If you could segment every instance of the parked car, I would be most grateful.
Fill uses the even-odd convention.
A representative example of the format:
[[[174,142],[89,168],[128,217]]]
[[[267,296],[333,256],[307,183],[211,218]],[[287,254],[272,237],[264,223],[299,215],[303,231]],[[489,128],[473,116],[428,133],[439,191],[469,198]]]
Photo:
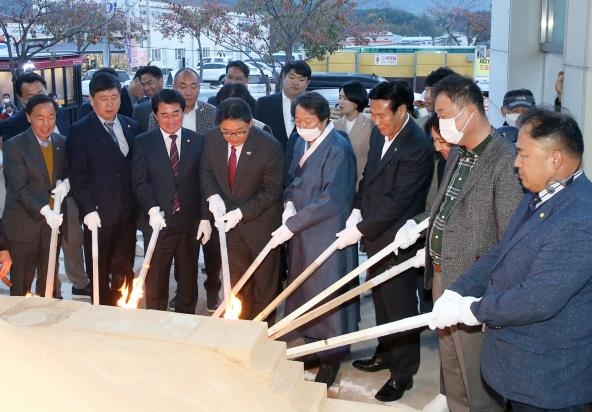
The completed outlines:
[[[203,65],[202,82],[210,82],[223,83],[226,72],[226,63],[204,63]],[[200,71],[200,64],[196,68],[198,75]]]
[[[367,89],[370,89],[381,82],[386,81],[385,78],[372,74],[356,73],[344,73],[322,72],[312,72],[311,79],[308,88],[310,90],[333,88],[339,89],[346,82],[354,80],[361,82]]]
[[[93,75],[98,69],[91,69],[86,72],[81,79],[81,83],[82,93],[83,96],[89,96],[89,84],[91,79]],[[122,70],[116,70],[120,82],[122,86],[128,85],[131,81],[131,79],[129,75],[126,71]]]

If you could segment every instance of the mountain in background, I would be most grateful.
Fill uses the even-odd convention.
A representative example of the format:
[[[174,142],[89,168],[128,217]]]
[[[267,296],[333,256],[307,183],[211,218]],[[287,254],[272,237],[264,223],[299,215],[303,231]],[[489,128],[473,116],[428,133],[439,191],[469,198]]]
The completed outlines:
[[[394,8],[415,14],[422,14],[433,4],[433,0],[415,0],[411,1],[407,0],[368,0],[359,2],[358,7],[362,9],[375,8]],[[490,10],[492,0],[476,0],[476,6],[474,11],[483,10]]]

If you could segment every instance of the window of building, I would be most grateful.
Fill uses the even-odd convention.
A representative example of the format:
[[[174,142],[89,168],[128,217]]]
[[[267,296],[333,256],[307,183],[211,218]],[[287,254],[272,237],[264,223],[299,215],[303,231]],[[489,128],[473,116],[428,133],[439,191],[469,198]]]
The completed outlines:
[[[562,54],[565,34],[566,6],[566,0],[543,0],[542,7],[541,30],[541,50],[547,52]]]
[[[175,58],[176,60],[180,60],[184,58],[185,58],[185,49],[183,48],[178,48],[176,49],[175,50]]]
[[[161,59],[161,49],[159,48],[154,48],[150,50],[151,54],[151,61],[160,61]]]

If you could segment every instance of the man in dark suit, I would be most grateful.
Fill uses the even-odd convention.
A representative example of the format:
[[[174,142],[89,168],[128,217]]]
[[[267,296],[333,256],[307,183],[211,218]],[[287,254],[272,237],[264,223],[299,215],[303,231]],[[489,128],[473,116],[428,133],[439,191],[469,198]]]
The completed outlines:
[[[259,98],[257,104],[254,115],[255,118],[271,127],[273,136],[282,144],[283,151],[286,156],[286,169],[290,166],[294,144],[299,135],[294,135],[289,145],[288,139],[294,130],[294,120],[291,114],[291,103],[294,98],[305,91],[310,82],[311,72],[310,66],[305,61],[293,61],[286,64],[283,69],[283,87],[282,92]]]
[[[134,139],[139,132],[137,123],[127,117],[117,114],[120,103],[120,92],[121,86],[118,80],[108,73],[102,73],[92,78],[89,85],[91,105],[94,111],[71,126],[67,140],[67,151],[72,192],[86,226],[84,243],[87,259],[87,267],[91,269],[91,229],[98,228],[99,254],[99,282],[100,304],[114,305],[121,294],[119,290],[125,282],[130,286],[133,278],[133,264],[135,252],[135,235],[136,203],[133,195],[131,177],[131,161]],[[111,285],[108,281],[111,273]]]
[[[176,312],[194,314],[198,296],[197,267],[200,240],[205,244],[209,239],[211,231],[210,222],[206,218],[209,214],[205,201],[202,197],[199,174],[201,156],[205,137],[182,127],[185,100],[178,92],[168,89],[163,89],[152,98],[153,111],[160,127],[136,137],[132,166],[134,191],[142,212],[149,216],[150,225],[154,231],[157,224],[163,227],[158,239],[146,280],[146,309],[167,310],[170,271],[173,258],[178,266]]]
[[[409,114],[413,109],[413,91],[405,81],[382,82],[369,92],[372,119],[376,125],[372,131],[368,159],[354,204],[354,209],[346,224],[346,229],[338,233],[341,248],[362,240],[370,258],[393,241],[398,230],[407,220],[424,211],[426,198],[431,182],[433,170],[433,147],[429,139],[411,118]],[[419,331],[382,337],[372,359],[354,361],[353,365],[358,369],[369,372],[389,368],[392,376],[377,393],[375,397],[382,402],[398,400],[413,384],[412,378],[417,372],[420,360]],[[383,324],[417,314],[417,280],[421,273],[418,268],[412,268],[372,289],[377,324]],[[415,255],[417,247],[406,250],[398,255],[391,255],[367,271],[369,279]]]
[[[22,105],[26,106],[29,99],[36,95],[48,95],[46,81],[39,74],[32,72],[24,73],[17,78],[15,85],[18,97]],[[23,109],[18,111],[15,115],[4,121],[0,126],[3,142],[27,130],[30,126],[26,114],[26,110]],[[55,127],[54,132],[65,136],[68,132],[69,124],[65,111],[58,110],[56,116]]]
[[[217,107],[216,121],[219,127],[211,130],[206,137],[204,154],[201,167],[202,187],[210,209],[216,220],[223,220],[227,236],[231,282],[235,284],[271,238],[271,233],[281,225],[281,208],[280,201],[282,193],[283,169],[283,158],[281,147],[272,136],[260,129],[252,127],[252,118],[249,106],[244,100],[237,98],[228,98]],[[241,319],[251,319],[267,306],[275,296],[278,290],[279,279],[278,255],[276,251],[271,251],[238,295],[242,302]]]
[[[224,79],[223,85],[234,84],[241,84],[248,88],[248,81],[250,73],[250,69],[243,61],[239,60],[235,60],[228,63],[226,67],[226,73]],[[220,102],[216,94],[209,97],[206,102],[214,106],[218,106]]]
[[[547,109],[533,109],[519,116],[519,131],[515,163],[523,186],[528,190],[512,217],[501,239],[451,284],[434,306],[431,327],[448,327],[461,323],[470,326],[483,325],[484,334],[481,355],[481,372],[485,381],[510,404],[511,410],[516,412],[559,411],[585,412],[592,399],[592,326],[590,319],[592,307],[592,185],[583,173],[581,165],[584,146],[582,134],[576,122],[570,116]]]
[[[0,278],[5,278],[9,272],[12,265],[12,261],[11,256],[8,249],[8,243],[3,228],[2,221],[0,218]]]
[[[52,98],[43,94],[39,94],[29,98],[25,112],[32,127],[4,143],[4,170],[7,188],[6,204],[3,216],[6,227],[6,236],[10,243],[10,251],[14,261],[11,271],[11,295],[22,296],[31,291],[33,280],[37,274],[35,293],[44,297],[51,233],[52,229],[56,229],[62,224],[62,215],[53,211],[53,202],[50,197],[52,189],[66,176],[65,138],[54,132],[56,114],[58,109],[57,104]],[[60,288],[56,264],[56,286],[54,290],[54,297],[61,297]]]
[[[162,70],[156,66],[143,66],[136,72],[136,76],[139,76],[140,82],[145,96],[151,98],[161,90],[163,89],[164,83]],[[149,128],[149,123],[150,119],[153,115],[151,102],[149,99],[137,104],[133,108],[133,113],[132,117],[139,125],[141,132],[146,132]]]

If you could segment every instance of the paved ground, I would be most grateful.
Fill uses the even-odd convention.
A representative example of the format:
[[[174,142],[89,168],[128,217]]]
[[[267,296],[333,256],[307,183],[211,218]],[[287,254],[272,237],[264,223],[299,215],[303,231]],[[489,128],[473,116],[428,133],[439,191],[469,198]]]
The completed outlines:
[[[376,339],[352,345],[351,359],[343,362],[335,384],[328,391],[329,397],[347,400],[375,403],[381,403],[374,399],[374,394],[386,381],[389,377],[389,371],[382,371],[374,373],[366,373],[358,371],[351,366],[351,360],[372,356],[376,343]],[[404,405],[420,410],[438,394],[439,388],[439,365],[436,333],[426,329],[421,336],[421,363],[419,371],[414,380],[414,387],[398,402],[393,402],[392,405]],[[361,321],[360,328],[364,329],[375,325],[372,299],[369,293],[361,297]],[[65,299],[90,302],[89,298],[73,298],[71,294],[71,284],[64,273],[63,256],[60,256],[60,278],[62,282],[62,294]],[[196,314],[209,316],[205,306],[205,291],[202,286],[206,275],[200,272],[199,277],[199,299]],[[316,370],[305,371],[305,379],[314,380]],[[136,273],[138,273],[142,262],[142,257],[136,257],[135,266]],[[0,294],[9,294],[8,288],[0,282]],[[175,290],[175,281],[171,280],[171,297]],[[361,261],[366,257],[360,256]]]

